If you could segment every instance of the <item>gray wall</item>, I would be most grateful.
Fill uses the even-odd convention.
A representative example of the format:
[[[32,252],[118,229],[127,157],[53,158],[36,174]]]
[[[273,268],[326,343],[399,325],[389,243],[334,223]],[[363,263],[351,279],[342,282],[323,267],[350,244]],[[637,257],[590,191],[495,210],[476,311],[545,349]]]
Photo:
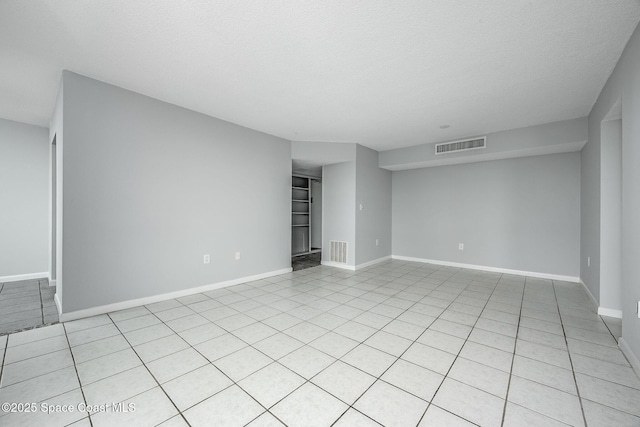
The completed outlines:
[[[63,265],[64,283],[63,313],[290,268],[290,221],[291,145],[288,141],[245,128],[71,73],[64,72],[64,195]],[[203,254],[211,254],[211,264],[203,265]],[[236,261],[233,254],[241,251],[241,259]]]
[[[356,197],[356,161],[350,161],[324,166],[323,170],[323,240],[322,261],[326,262],[330,261],[330,240],[348,242],[347,265],[355,266],[356,240],[356,215],[355,211]]]
[[[356,162],[356,266],[391,255],[391,172],[380,168],[378,164],[378,152],[357,144]],[[361,204],[363,209],[359,210]]]
[[[599,305],[605,309],[622,310],[622,304],[621,261],[622,257],[621,249],[622,195],[622,135],[621,120],[610,120],[602,123],[601,132],[601,194],[600,267],[600,295]]]
[[[7,280],[7,276],[42,273],[49,272],[49,155],[48,132],[46,128],[0,119],[0,281]]]
[[[323,261],[330,261],[330,240],[348,241],[348,265],[353,267],[391,255],[391,172],[378,168],[378,152],[357,144],[348,144],[355,149],[355,160],[323,166]],[[378,238],[379,244],[375,245]]]
[[[393,254],[396,255],[541,273],[574,276],[579,276],[580,153],[559,154],[393,172],[392,182],[393,216]],[[464,251],[458,250],[458,243],[464,243]]]
[[[600,244],[599,234],[600,224],[595,219],[599,216],[600,187],[600,144],[601,123],[620,98],[622,102],[621,110],[622,128],[622,232],[622,332],[623,340],[630,348],[637,360],[640,356],[640,320],[636,314],[635,306],[640,299],[640,283],[637,279],[637,261],[640,257],[640,216],[640,137],[640,59],[640,30],[636,29],[629,41],[615,69],[600,94],[589,116],[589,131],[590,139],[582,154],[582,171],[583,193],[592,203],[582,205],[582,217],[590,221],[582,227],[581,238],[582,265],[583,279],[588,278],[590,283],[584,282],[593,290],[607,285],[598,283],[599,276],[594,276],[585,265],[586,256],[596,251]]]

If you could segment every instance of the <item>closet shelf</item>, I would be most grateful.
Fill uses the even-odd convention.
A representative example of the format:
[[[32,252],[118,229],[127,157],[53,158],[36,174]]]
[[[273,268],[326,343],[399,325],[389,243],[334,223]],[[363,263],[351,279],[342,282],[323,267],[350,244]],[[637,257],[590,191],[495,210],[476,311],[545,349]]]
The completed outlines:
[[[291,230],[292,234],[291,243],[291,251],[293,256],[302,255],[312,253],[311,241],[312,229],[316,226],[311,227],[313,217],[315,212],[311,213],[313,204],[312,197],[316,187],[312,188],[312,179],[306,176],[292,175],[291,188]]]

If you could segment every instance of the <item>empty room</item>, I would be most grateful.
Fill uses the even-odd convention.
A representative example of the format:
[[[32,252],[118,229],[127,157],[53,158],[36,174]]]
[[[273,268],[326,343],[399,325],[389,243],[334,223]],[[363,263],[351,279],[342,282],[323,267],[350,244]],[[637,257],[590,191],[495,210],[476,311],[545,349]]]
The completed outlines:
[[[287,426],[291,427],[558,426],[640,426],[640,282],[635,267],[640,250],[640,0],[395,1],[246,1],[2,0],[0,8],[0,426]]]

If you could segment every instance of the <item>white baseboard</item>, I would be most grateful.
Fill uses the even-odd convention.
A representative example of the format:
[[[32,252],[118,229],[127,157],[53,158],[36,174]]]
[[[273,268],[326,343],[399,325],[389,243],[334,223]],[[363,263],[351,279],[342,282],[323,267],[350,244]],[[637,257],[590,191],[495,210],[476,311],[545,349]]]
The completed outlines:
[[[40,273],[22,274],[18,275],[4,276],[0,276],[0,283],[14,282],[17,281],[37,279],[48,278],[50,272],[42,272]]]
[[[349,270],[354,271],[385,261],[391,259],[391,256],[386,256],[381,258],[380,258],[364,263],[354,266],[346,264],[329,261],[321,261],[321,265]]]
[[[640,379],[640,361],[636,355],[633,352],[622,336],[619,339],[618,345],[621,350],[628,360],[639,379]]]
[[[54,295],[54,301],[58,311],[59,319],[62,314],[62,308],[61,303],[58,292],[57,291]]]
[[[592,303],[597,310],[597,315],[605,316],[622,319],[622,310],[612,309],[601,307],[596,299],[593,295],[590,290],[584,282],[580,278],[580,283],[582,284],[585,291],[589,297]]]
[[[388,256],[382,257],[365,263],[359,264],[355,266],[355,270],[357,270],[374,265],[388,260],[392,258],[391,257],[390,255]]]
[[[590,290],[584,282],[580,279],[579,283],[581,283],[583,287],[583,288],[589,297],[595,309],[599,310],[599,303],[593,295]]]
[[[55,299],[59,309],[60,322],[66,322],[78,319],[112,312],[176,298],[204,292],[248,282],[267,278],[292,272],[292,267],[260,274],[197,287],[146,297],[109,304],[65,313],[61,312],[60,302],[56,292]]]
[[[321,261],[321,265],[343,269],[354,271],[356,270],[356,267],[351,265],[340,263],[329,261]]]
[[[598,307],[598,315],[622,319],[622,311],[620,310],[604,308],[605,307]]]
[[[437,260],[409,257],[396,255],[392,255],[392,259],[425,263],[439,265],[470,269],[507,274],[519,275],[537,278],[579,283],[580,281],[579,277],[551,274],[517,270],[493,267],[461,263]]]

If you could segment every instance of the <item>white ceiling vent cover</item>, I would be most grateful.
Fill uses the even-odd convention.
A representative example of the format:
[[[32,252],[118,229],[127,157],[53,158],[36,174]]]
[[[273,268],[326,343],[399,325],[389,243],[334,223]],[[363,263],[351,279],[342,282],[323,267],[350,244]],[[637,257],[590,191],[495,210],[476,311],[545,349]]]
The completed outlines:
[[[481,149],[486,148],[486,137],[480,137],[482,138],[477,138],[457,141],[445,143],[435,144],[435,153],[436,155],[469,150]]]
[[[330,241],[330,261],[340,263],[347,264],[347,249],[348,247],[347,242],[341,241]]]

